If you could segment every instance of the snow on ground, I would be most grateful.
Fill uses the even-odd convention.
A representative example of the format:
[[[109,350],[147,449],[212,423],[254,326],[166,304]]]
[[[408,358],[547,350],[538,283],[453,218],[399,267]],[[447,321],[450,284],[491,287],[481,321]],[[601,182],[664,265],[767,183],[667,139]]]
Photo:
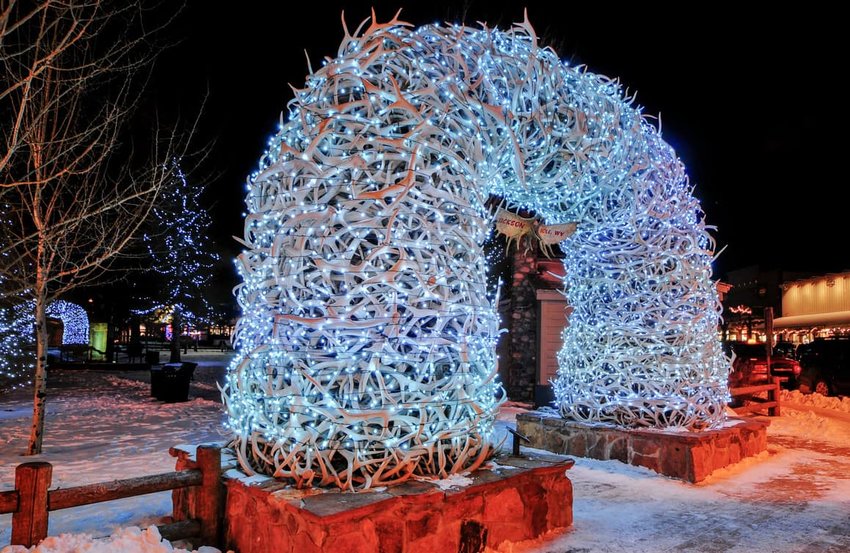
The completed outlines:
[[[574,524],[569,530],[524,543],[502,545],[502,552],[553,553],[713,551],[747,552],[758,551],[791,552],[850,551],[850,420],[849,401],[783,392],[782,416],[770,419],[769,449],[759,456],[715,472],[703,483],[694,485],[667,478],[646,469],[615,462],[579,458],[568,474],[574,485]],[[226,440],[219,395],[215,383],[223,375],[227,354],[189,354],[193,361],[200,361],[187,403],[166,405],[149,398],[148,372],[62,371],[51,375],[45,453],[36,458],[54,463],[54,488],[169,471],[175,466],[167,448],[179,444]],[[51,513],[50,533],[85,532],[104,537],[122,527],[162,523],[170,511],[170,493],[164,493]],[[20,458],[28,434],[31,399],[21,391],[0,397],[0,490],[13,488],[14,466],[29,459]],[[497,428],[501,437],[526,405],[507,403],[500,414]],[[0,546],[9,543],[10,515],[0,515]],[[91,551],[168,551],[115,546]]]
[[[574,486],[574,524],[570,529],[535,540],[502,546],[497,551],[516,553],[678,552],[683,551],[714,552],[850,552],[850,420],[839,410],[816,415],[803,404],[789,403],[799,395],[783,398],[790,402],[782,405],[782,417],[769,418],[768,451],[716,472],[697,486],[665,477],[647,469],[617,462],[579,458],[568,474]],[[818,405],[839,406],[844,401],[819,396],[806,401]]]
[[[227,435],[222,425],[223,412],[215,382],[221,378],[229,358],[228,354],[197,354],[191,351],[186,358],[199,363],[190,390],[190,402],[165,404],[150,397],[149,371],[56,371],[48,375],[48,402],[43,454],[32,457],[22,457],[28,440],[32,401],[28,389],[0,395],[0,491],[14,488],[14,467],[23,462],[39,460],[54,463],[52,487],[64,487],[155,474],[174,470],[175,460],[168,453],[169,447],[182,443],[199,443],[225,440]],[[120,527],[130,525],[144,526],[160,523],[171,513],[171,492],[162,493],[85,506],[51,513],[49,533],[87,532],[105,536]],[[0,546],[8,544],[10,539],[11,515],[0,515]]]
[[[151,526],[143,530],[136,527],[130,527],[117,530],[110,537],[97,539],[88,534],[65,534],[49,537],[36,546],[29,548],[21,546],[10,546],[0,549],[0,553],[116,553],[190,553],[185,549],[171,546],[169,542],[163,541],[156,527]],[[201,546],[194,553],[221,553],[219,549],[207,546]]]

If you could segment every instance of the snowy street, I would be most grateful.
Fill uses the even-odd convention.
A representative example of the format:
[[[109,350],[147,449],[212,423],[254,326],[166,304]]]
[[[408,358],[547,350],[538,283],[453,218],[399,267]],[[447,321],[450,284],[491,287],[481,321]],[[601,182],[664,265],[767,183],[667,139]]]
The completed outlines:
[[[810,552],[850,550],[850,398],[839,399],[786,393],[782,417],[771,419],[768,452],[713,474],[707,481],[696,486],[667,478],[648,470],[616,462],[580,459],[568,474],[574,485],[574,526],[567,532],[530,543],[504,545],[502,551],[552,553],[574,552],[743,551]],[[51,374],[44,454],[30,460],[45,460],[54,464],[53,488],[165,472],[175,467],[167,449],[176,444],[226,440],[216,380],[223,374],[228,354],[190,352],[186,359],[199,362],[188,403],[162,404],[149,396],[148,372],[60,371]],[[134,525],[143,527],[161,522],[171,511],[170,492],[50,513],[50,535],[77,531],[107,536],[116,528]],[[20,456],[28,437],[31,399],[25,390],[0,396],[0,491],[14,488],[14,466],[27,460]],[[0,549],[9,543],[11,515],[1,515],[0,520]],[[511,419],[511,410],[505,410],[501,418]]]

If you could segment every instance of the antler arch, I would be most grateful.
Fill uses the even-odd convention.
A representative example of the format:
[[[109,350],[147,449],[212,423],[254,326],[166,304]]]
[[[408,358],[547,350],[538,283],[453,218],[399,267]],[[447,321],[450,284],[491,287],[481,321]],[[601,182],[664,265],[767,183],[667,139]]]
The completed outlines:
[[[547,223],[579,222],[578,231],[565,243],[568,294],[575,309],[565,333],[555,397],[567,418],[634,426],[712,426],[722,421],[725,396],[725,361],[714,334],[720,311],[709,274],[713,245],[679,159],[612,80],[564,64],[550,49],[541,49],[527,20],[508,31],[437,25],[415,28],[397,19],[378,25],[373,18],[370,28],[346,35],[335,59],[327,59],[289,103],[289,114],[248,183],[248,205],[238,298],[245,312],[237,327],[237,353],[223,391],[242,467],[296,480],[297,485],[327,484],[353,489],[398,482],[415,475],[445,475],[479,466],[491,453],[489,438],[503,392],[496,380],[495,354],[498,326],[494,296],[486,288],[486,264],[481,247],[493,223],[484,203],[490,195],[503,196],[509,205],[535,210]]]

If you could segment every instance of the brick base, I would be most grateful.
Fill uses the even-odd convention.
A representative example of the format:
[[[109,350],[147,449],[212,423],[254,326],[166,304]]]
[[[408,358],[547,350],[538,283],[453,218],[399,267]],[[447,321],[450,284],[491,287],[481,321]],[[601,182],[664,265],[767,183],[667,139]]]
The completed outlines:
[[[721,429],[696,432],[678,432],[655,430],[624,429],[599,425],[591,425],[565,420],[557,416],[534,412],[517,414],[517,430],[530,438],[532,447],[562,454],[605,460],[618,460],[622,462],[651,469],[664,475],[694,483],[702,481],[715,470],[738,462],[746,457],[755,456],[767,448],[766,430],[769,423],[755,420],[731,420],[738,423]]]
[[[496,459],[499,470],[480,470],[471,475],[472,485],[445,491],[426,481],[415,481],[392,487],[356,493],[333,490],[296,490],[274,479],[249,479],[230,478],[236,471],[226,473],[227,498],[225,518],[226,546],[242,553],[275,553],[364,552],[396,553],[479,552],[486,546],[493,548],[506,541],[512,542],[535,538],[551,530],[570,526],[572,522],[572,485],[565,472],[573,462],[555,458],[530,460],[522,458],[504,457]]]

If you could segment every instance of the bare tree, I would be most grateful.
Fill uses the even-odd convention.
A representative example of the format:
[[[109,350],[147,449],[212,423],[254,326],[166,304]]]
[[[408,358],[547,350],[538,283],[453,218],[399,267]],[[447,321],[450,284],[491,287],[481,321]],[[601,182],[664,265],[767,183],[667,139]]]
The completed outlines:
[[[4,143],[0,152],[0,201],[6,211],[0,244],[0,272],[5,294],[33,300],[36,325],[36,348],[33,420],[27,454],[40,454],[43,439],[46,390],[47,330],[46,308],[49,302],[71,289],[97,280],[137,236],[139,228],[148,217],[163,187],[171,180],[172,165],[166,161],[185,154],[176,145],[185,144],[172,133],[157,133],[150,142],[150,153],[140,155],[125,138],[132,111],[139,99],[155,51],[149,40],[168,20],[159,14],[160,26],[147,27],[145,6],[136,3],[100,0],[43,0],[18,4],[13,0],[0,0],[0,63],[3,75],[0,87],[0,132]]]

